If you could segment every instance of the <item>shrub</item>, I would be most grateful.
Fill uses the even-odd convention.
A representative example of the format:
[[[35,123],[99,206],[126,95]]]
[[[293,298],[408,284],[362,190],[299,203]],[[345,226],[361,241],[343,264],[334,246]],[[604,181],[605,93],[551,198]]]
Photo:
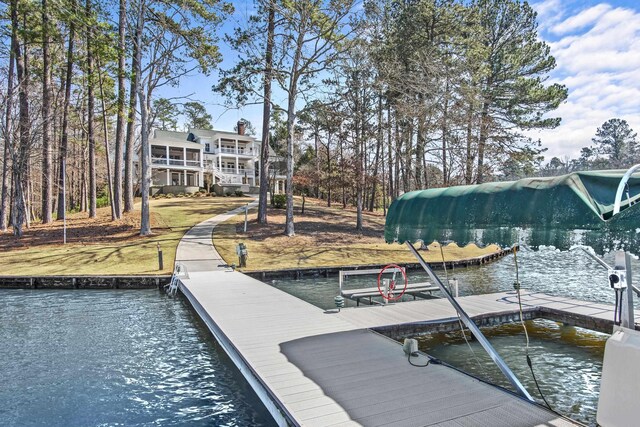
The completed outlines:
[[[183,198],[185,196],[184,193],[178,193],[176,196],[176,197],[181,198]]]
[[[166,196],[166,198],[173,198],[174,196],[174,194],[172,193],[167,193]]]
[[[200,188],[199,191],[199,193],[206,193],[206,189],[202,188]]]
[[[108,194],[104,194],[96,198],[96,207],[99,208],[105,207],[109,205],[109,199]]]
[[[273,206],[276,208],[280,209],[284,209],[286,206],[286,201],[287,199],[285,194],[274,194],[272,198]]]
[[[235,192],[235,196],[238,197],[243,197],[244,195],[243,191],[239,190],[236,190]]]
[[[233,193],[230,191],[226,191],[225,194],[226,197],[228,197],[232,196]]]

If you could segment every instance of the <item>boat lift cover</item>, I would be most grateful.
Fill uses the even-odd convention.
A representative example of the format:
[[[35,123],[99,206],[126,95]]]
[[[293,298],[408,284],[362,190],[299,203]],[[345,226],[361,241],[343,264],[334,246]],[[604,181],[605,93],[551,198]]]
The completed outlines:
[[[523,179],[509,182],[499,182],[415,191],[404,194],[392,203],[388,212],[385,228],[385,240],[389,243],[396,242],[400,243],[422,241],[426,243],[438,241],[443,243],[453,241],[460,245],[474,243],[480,246],[494,243],[504,247],[520,244],[535,248],[542,246],[553,246],[564,251],[578,245],[590,246],[599,254],[615,250],[624,250],[640,256],[640,205],[635,204],[640,200],[640,178],[631,176],[623,194],[620,213],[613,216],[615,194],[625,170],[602,171],[578,172],[556,177]]]

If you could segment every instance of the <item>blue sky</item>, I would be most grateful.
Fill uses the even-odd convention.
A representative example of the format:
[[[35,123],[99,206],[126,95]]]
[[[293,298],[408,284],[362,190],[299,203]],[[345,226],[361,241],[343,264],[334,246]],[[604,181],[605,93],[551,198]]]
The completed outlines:
[[[605,2],[592,0],[588,1],[546,0],[532,4],[538,13],[540,37],[548,43],[558,65],[551,75],[550,82],[560,82],[570,89],[567,101],[554,114],[563,118],[561,125],[557,129],[531,133],[532,138],[540,138],[547,150],[546,161],[555,156],[562,158],[566,156],[573,158],[579,156],[580,148],[589,145],[598,127],[607,120],[615,117],[627,120],[634,130],[640,131],[640,5],[637,1],[623,0]]]
[[[550,76],[549,83],[559,82],[567,86],[569,90],[568,98],[553,115],[562,117],[562,124],[554,130],[537,131],[528,133],[532,138],[539,139],[548,150],[545,154],[546,162],[555,156],[578,158],[581,147],[589,146],[597,128],[608,119],[616,117],[627,120],[634,130],[640,131],[640,2],[636,0],[614,0],[605,2],[596,0],[544,0],[531,3],[538,13],[539,36],[548,43],[557,62],[557,66]],[[178,88],[174,88],[164,96],[188,95],[204,103],[213,117],[215,129],[232,130],[236,121],[243,117],[249,119],[260,134],[261,106],[247,107],[241,110],[223,108],[224,100],[210,90],[218,78],[215,70],[209,77],[195,76],[184,78]],[[239,22],[243,22],[253,9],[253,1],[234,1],[236,11],[233,17],[225,23],[223,30],[229,30]],[[224,43],[221,47],[224,58],[223,66],[229,66],[238,58]]]

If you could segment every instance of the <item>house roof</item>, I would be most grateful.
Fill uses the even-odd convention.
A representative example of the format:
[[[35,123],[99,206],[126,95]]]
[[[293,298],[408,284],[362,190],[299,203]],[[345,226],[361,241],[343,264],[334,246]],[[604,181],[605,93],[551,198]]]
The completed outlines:
[[[255,137],[248,135],[240,135],[235,132],[222,131],[218,130],[194,129],[190,128],[188,133],[193,133],[195,137],[206,138],[225,137],[232,138],[244,141],[251,142],[257,141]]]

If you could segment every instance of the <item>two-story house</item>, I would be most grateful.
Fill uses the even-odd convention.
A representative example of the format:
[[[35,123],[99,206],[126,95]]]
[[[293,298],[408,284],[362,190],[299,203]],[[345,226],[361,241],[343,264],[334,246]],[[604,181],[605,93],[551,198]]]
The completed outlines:
[[[168,193],[194,192],[203,187],[208,189],[217,184],[220,191],[228,191],[241,190],[246,193],[257,193],[259,185],[259,159],[261,142],[250,136],[245,134],[245,124],[238,121],[238,133],[215,130],[191,129],[187,132],[179,132],[155,130],[151,138],[152,194],[159,192]],[[279,170],[270,171],[271,186],[274,193],[284,192],[285,175]],[[277,160],[275,153],[270,149],[271,159]]]

